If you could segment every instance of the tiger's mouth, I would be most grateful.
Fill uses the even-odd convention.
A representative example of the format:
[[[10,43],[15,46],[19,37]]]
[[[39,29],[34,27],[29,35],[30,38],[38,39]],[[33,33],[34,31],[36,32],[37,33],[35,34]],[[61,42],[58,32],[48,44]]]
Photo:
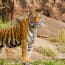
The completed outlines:
[[[41,22],[39,23],[34,23],[34,26],[37,28],[41,26]]]
[[[39,28],[41,26],[42,22],[37,22],[39,23],[31,23],[31,27],[34,28]]]

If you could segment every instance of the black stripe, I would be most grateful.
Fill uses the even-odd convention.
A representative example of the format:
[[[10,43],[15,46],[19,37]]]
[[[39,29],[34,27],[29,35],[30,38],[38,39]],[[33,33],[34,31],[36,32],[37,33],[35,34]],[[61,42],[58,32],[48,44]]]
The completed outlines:
[[[29,43],[28,44],[28,48],[32,48],[33,46],[33,42]]]
[[[2,36],[2,38],[0,48],[1,48],[5,45],[3,44],[4,42],[4,38],[5,32]]]
[[[3,41],[4,37],[2,35],[2,41],[0,47],[1,48],[4,46]]]
[[[10,43],[12,47],[16,47],[15,43],[14,45],[13,42],[14,44],[13,40],[12,33],[12,28],[11,30],[11,39]]]
[[[10,46],[8,42],[9,33],[9,29],[8,31],[6,41],[6,45],[10,48],[12,48],[11,44]]]
[[[14,30],[15,42],[16,46],[17,44],[16,36],[17,30],[16,31],[17,27],[17,25],[15,31]]]
[[[29,22],[29,30],[33,33],[32,29],[31,28],[31,24]]]
[[[0,48],[3,48],[4,45],[2,44],[0,44]]]
[[[16,37],[16,29],[14,27],[14,34],[15,40],[15,44],[17,44]]]
[[[17,43],[16,36],[17,30],[14,32],[15,40],[16,47],[17,46],[21,45],[21,41],[20,37]],[[17,29],[17,25],[16,28]]]
[[[8,47],[9,47],[8,42],[8,37],[9,31],[8,29],[7,35],[6,42],[5,42]]]
[[[33,46],[32,45],[30,46],[29,44],[28,48],[32,48]]]
[[[28,51],[31,51],[31,48],[29,48]]]
[[[0,49],[0,53],[1,53],[2,49],[1,47]]]

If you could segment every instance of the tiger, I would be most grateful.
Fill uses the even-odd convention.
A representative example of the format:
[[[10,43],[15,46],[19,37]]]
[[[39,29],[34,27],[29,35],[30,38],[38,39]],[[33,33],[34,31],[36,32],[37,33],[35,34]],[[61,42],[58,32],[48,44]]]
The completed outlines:
[[[4,47],[6,44],[6,47],[13,48],[19,46],[21,46],[22,54],[22,59],[23,63],[26,63],[31,62],[31,53],[34,47],[34,41],[37,36],[37,31],[39,27],[40,27],[44,20],[42,15],[40,14],[42,13],[36,12],[31,12],[28,17],[23,18],[25,19],[21,19],[17,18],[17,20],[16,18],[17,24],[11,27],[7,28],[3,29],[5,28],[1,28],[0,31],[0,49]]]

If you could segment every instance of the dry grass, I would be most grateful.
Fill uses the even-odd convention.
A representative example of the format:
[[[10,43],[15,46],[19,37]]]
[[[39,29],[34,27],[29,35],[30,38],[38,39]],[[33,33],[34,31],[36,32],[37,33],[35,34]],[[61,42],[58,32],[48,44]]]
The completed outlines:
[[[37,47],[39,48],[35,48],[34,51],[35,51],[45,56],[46,56],[50,57],[55,58],[56,54],[52,49],[48,48],[47,48]]]
[[[59,33],[57,37],[52,37],[48,39],[51,41],[56,42],[60,42],[64,43],[65,41],[65,29],[62,29]]]
[[[61,53],[65,53],[65,29],[62,29],[58,35],[57,37],[54,37],[47,39],[53,42],[58,42],[56,43],[55,43],[58,48],[57,48]]]

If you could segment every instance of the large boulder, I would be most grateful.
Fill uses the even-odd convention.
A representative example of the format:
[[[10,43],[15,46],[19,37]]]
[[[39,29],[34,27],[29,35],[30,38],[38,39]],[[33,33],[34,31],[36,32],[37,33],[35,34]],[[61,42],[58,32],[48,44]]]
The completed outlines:
[[[44,16],[44,24],[41,24],[43,25],[39,28],[38,32],[38,36],[45,37],[53,37],[57,36],[59,31],[64,28],[65,28],[65,23],[59,20],[58,20]]]

